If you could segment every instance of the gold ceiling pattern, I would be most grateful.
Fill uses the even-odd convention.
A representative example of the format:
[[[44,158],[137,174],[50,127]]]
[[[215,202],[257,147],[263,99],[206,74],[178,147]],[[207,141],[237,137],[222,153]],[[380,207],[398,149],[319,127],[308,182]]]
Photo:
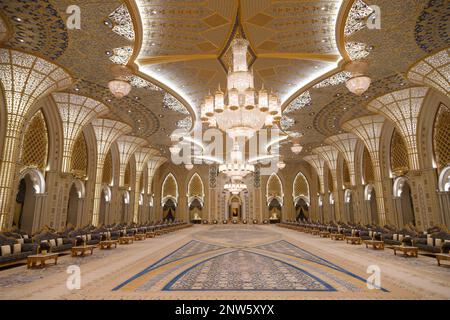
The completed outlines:
[[[86,96],[101,102],[109,108],[108,119],[125,123],[131,127],[131,134],[144,139],[165,154],[170,143],[170,133],[178,126],[188,128],[195,118],[189,106],[197,107],[208,90],[214,91],[219,83],[225,88],[226,75],[227,45],[232,37],[237,34],[248,37],[253,54],[249,58],[254,69],[257,87],[262,84],[279,92],[286,107],[304,92],[309,92],[310,100],[284,118],[285,127],[289,132],[302,135],[303,154],[309,154],[328,137],[343,133],[342,125],[349,120],[372,114],[365,107],[371,100],[393,91],[411,88],[412,82],[433,87],[448,95],[448,37],[443,36],[448,28],[449,23],[445,1],[423,0],[358,0],[280,1],[262,0],[170,0],[135,1],[103,0],[100,6],[98,1],[86,0],[76,1],[82,12],[81,30],[69,30],[65,24],[67,7],[73,4],[71,0],[38,0],[34,1],[1,1],[0,38],[7,37],[1,46],[25,51],[54,62],[66,69],[77,82],[65,92]],[[368,54],[369,74],[373,81],[371,88],[361,98],[348,93],[344,83],[347,76],[336,63],[343,56]],[[132,78],[133,88],[129,96],[120,100],[114,98],[106,86],[111,78],[112,57],[118,62],[141,68]],[[363,22],[372,12],[366,5],[378,5],[382,12],[382,30],[365,28]],[[187,114],[177,105],[168,108],[166,102],[170,96],[186,105]],[[297,160],[286,145],[280,149],[286,160]],[[365,51],[355,51],[360,45]]]
[[[226,1],[218,0],[196,1],[149,1],[138,0],[137,5],[139,10],[143,31],[143,42],[137,61],[141,71],[171,87],[190,102],[194,107],[198,107],[204,95],[210,90],[215,90],[219,84],[225,88],[226,76],[225,72],[227,47],[232,37],[238,33],[250,40],[252,52],[257,57],[253,65],[258,87],[264,82],[267,88],[272,88],[280,93],[282,100],[287,100],[304,84],[334,68],[340,56],[335,36],[337,17],[340,7],[341,0],[317,1],[276,1],[234,0]]]

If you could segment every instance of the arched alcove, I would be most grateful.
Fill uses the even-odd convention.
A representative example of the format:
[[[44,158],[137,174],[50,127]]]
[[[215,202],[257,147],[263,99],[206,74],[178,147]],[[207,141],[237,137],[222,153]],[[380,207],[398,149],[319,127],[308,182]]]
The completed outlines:
[[[111,189],[108,185],[104,185],[102,188],[100,200],[100,204],[99,215],[98,225],[102,225],[107,224],[107,217],[109,209],[109,205],[111,200]]]
[[[42,196],[38,196],[45,194],[45,178],[40,170],[33,168],[26,168],[20,172],[18,191],[16,197],[16,204],[12,223],[13,227],[24,231],[31,234],[37,230],[41,225]]]
[[[371,184],[369,184],[365,186],[364,194],[365,204],[367,216],[368,223],[377,224],[379,223],[377,206],[376,201],[376,196],[375,187]]]
[[[353,201],[353,194],[352,190],[348,189],[346,189],[344,193],[344,205],[345,217],[347,221],[348,222],[352,222],[352,223],[356,222],[355,219]]]
[[[406,225],[416,225],[416,221],[413,203],[410,186],[407,178],[403,177],[398,177],[394,182],[393,188],[395,203],[395,207],[397,215],[397,222],[399,227],[402,227]]]
[[[84,183],[80,180],[75,180],[72,184],[69,192],[69,196],[67,212],[66,226],[75,227],[79,227],[81,222],[82,216],[81,218],[82,210],[82,205],[80,200],[85,198],[85,188]]]
[[[266,199],[268,207],[269,205],[272,200],[272,199],[276,198],[281,205],[282,207],[283,203],[283,200],[284,196],[282,183],[280,177],[275,173],[273,173],[269,178],[267,181],[266,190]]]
[[[309,183],[305,176],[302,172],[298,172],[293,182],[293,194],[294,205],[297,205],[298,200],[303,199],[305,200],[309,207],[310,201],[310,188]]]
[[[173,174],[169,173],[170,174],[167,174],[164,180],[162,185],[161,200],[161,205],[164,206],[166,202],[170,199],[176,207],[178,203],[178,198],[179,194],[178,189],[178,184]]]

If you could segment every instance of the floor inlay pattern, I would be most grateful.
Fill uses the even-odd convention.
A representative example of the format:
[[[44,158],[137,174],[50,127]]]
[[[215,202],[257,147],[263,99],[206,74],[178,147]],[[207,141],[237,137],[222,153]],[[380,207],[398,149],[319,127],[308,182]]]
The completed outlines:
[[[272,258],[246,251],[241,250],[237,250],[230,253],[223,254],[204,261],[183,272],[163,288],[166,290],[203,290],[220,291],[224,290],[239,291],[243,290],[256,291],[332,291],[336,290],[320,279],[313,276],[309,273],[292,265],[286,263]]]
[[[83,258],[61,257],[57,266],[51,265],[42,270],[27,270],[25,266],[0,271],[0,299],[216,299],[321,299],[450,299],[450,287],[447,282],[450,268],[438,267],[433,258],[420,256],[413,260],[394,255],[389,249],[378,252],[359,246],[351,246],[344,243],[324,239],[274,226],[232,225],[205,226],[201,225],[181,231],[138,242],[112,250],[95,250],[94,255]],[[83,287],[79,290],[69,290],[66,285],[69,275],[66,268],[73,265],[80,266]],[[373,290],[367,287],[366,280],[370,275],[366,268],[375,264],[382,269],[381,281],[382,290]]]

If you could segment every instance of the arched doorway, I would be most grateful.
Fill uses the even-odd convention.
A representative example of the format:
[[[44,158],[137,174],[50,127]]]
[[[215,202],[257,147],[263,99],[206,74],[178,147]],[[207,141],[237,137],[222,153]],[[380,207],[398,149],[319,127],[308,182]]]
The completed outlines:
[[[235,195],[234,195],[230,198],[229,203],[229,219],[232,220],[241,220],[242,216],[242,202],[239,196]]]
[[[99,216],[98,225],[103,225],[107,223],[106,219],[109,205],[111,198],[111,191],[109,187],[108,186],[104,186],[101,191],[100,204]]]
[[[300,197],[301,198],[297,199],[295,206],[296,218],[297,221],[303,220],[307,220],[309,217],[309,205],[307,201],[304,198]]]
[[[345,217],[347,220],[347,222],[355,223],[356,222],[355,220],[353,204],[353,195],[352,190],[348,189],[346,189],[344,193],[344,205]]]
[[[42,201],[37,196],[40,194],[44,194],[45,190],[45,180],[43,174],[37,169],[25,169],[20,173],[18,191],[16,197],[16,203],[13,220],[13,227],[24,231],[30,234],[37,230],[40,226],[40,217]]]
[[[279,200],[279,199],[275,197],[271,199],[269,203],[269,219],[271,223],[277,223],[281,221],[282,217],[282,205]]]
[[[317,201],[318,207],[318,218],[320,222],[325,222],[324,216],[323,203],[323,196],[319,194],[318,197]]]
[[[191,222],[194,223],[201,223],[202,218],[202,214],[203,204],[198,198],[194,198],[190,204],[189,207],[189,217]]]
[[[377,206],[376,201],[376,194],[375,189],[373,185],[370,184],[365,187],[365,198],[366,210],[368,219],[368,223],[377,224],[379,223]]]
[[[80,200],[84,198],[85,192],[84,184],[81,180],[77,180],[72,183],[69,193],[69,196],[67,212],[66,226],[75,228],[81,225],[82,204]]]
[[[169,198],[164,204],[163,209],[163,216],[165,221],[173,221],[175,220],[176,212],[176,204],[173,199]]]
[[[405,177],[398,177],[394,182],[394,198],[397,215],[398,225],[402,227],[409,224],[416,225],[416,221],[410,185]]]

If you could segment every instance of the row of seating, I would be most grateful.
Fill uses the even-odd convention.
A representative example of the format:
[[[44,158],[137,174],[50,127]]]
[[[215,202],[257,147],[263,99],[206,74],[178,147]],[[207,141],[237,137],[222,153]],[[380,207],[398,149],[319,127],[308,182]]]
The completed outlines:
[[[141,235],[150,238],[158,236],[192,226],[182,221],[160,221],[155,223],[135,224],[122,224],[104,225],[99,227],[95,227],[91,225],[77,229],[70,227],[60,233],[46,227],[41,231],[31,236],[25,232],[18,230],[7,232],[0,232],[0,266],[15,264],[25,259],[29,256],[44,251],[55,253],[60,253],[71,250],[72,247],[83,245],[98,245],[101,241],[110,240],[117,240],[122,237],[133,237],[136,235]]]
[[[419,250],[425,253],[449,253],[450,245],[450,234],[444,227],[433,227],[421,232],[412,226],[406,226],[405,228],[399,229],[393,226],[385,226],[353,224],[336,222],[325,223],[301,220],[303,221],[286,221],[280,224],[280,226],[291,229],[311,233],[327,232],[331,234],[341,234],[345,237],[360,237],[362,241],[369,240],[381,241],[385,244],[390,246],[401,245],[413,246],[419,248]]]

